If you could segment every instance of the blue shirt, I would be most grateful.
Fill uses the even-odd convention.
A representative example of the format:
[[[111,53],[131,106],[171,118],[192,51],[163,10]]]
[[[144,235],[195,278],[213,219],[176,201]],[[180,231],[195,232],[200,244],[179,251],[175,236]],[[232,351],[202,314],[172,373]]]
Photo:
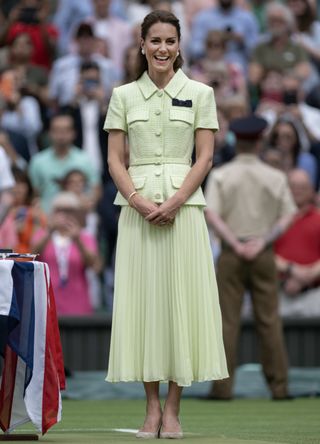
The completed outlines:
[[[83,21],[85,21],[94,14],[94,10],[93,1],[89,0],[66,0],[64,1],[60,1],[58,5],[57,10],[53,18],[53,23],[59,28],[59,40],[58,44],[60,53],[64,54],[68,53],[70,41],[78,25]],[[110,11],[111,15],[114,15],[126,19],[126,14],[124,2],[123,0],[111,0]]]
[[[190,47],[190,55],[195,58],[203,57],[205,50],[205,42],[208,32],[212,30],[218,30],[222,31],[230,28],[234,32],[243,36],[243,43],[229,42],[226,53],[230,61],[238,62],[245,68],[247,64],[249,54],[252,48],[256,45],[259,32],[258,24],[254,14],[238,7],[234,7],[226,11],[219,7],[214,7],[200,12],[196,15],[192,23],[191,36],[189,45]]]
[[[296,167],[301,169],[305,171],[309,176],[310,180],[312,183],[314,187],[316,187],[318,174],[317,163],[315,157],[311,154],[307,152],[301,152],[298,156],[297,160]]]
[[[59,58],[54,63],[50,74],[49,83],[49,97],[58,101],[59,106],[69,105],[74,99],[76,92],[76,87],[80,77],[80,68],[83,61],[81,57],[77,54],[70,54]],[[93,53],[90,58],[90,60],[98,64],[100,72],[101,82],[107,98],[111,95],[111,91],[115,84],[119,82],[120,78],[120,73],[111,59],[108,59],[101,55]]]

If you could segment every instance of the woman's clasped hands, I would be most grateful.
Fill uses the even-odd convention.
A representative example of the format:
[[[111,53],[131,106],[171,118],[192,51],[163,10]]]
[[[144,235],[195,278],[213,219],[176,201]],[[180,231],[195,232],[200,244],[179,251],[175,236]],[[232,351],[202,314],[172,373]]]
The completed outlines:
[[[145,220],[154,225],[160,226],[164,226],[173,225],[175,217],[181,205],[172,197],[160,204],[157,204],[145,198],[139,194],[133,196],[131,201],[132,205],[145,219]]]

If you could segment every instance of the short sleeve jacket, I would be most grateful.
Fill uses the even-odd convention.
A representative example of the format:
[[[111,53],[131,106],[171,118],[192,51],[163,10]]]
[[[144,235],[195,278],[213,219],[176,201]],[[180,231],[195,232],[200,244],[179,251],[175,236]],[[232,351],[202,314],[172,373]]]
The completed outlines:
[[[129,142],[130,152],[129,172],[136,190],[145,197],[157,203],[161,203],[173,195],[182,184],[191,167],[191,158],[194,145],[195,130],[201,128],[217,130],[218,126],[213,88],[199,82],[191,80],[179,69],[164,89],[158,89],[146,72],[136,81],[114,89],[110,102],[104,126],[105,130],[119,129],[127,133]],[[201,188],[198,188],[185,204],[205,206],[205,201]],[[119,192],[114,204],[123,205],[129,204]]]

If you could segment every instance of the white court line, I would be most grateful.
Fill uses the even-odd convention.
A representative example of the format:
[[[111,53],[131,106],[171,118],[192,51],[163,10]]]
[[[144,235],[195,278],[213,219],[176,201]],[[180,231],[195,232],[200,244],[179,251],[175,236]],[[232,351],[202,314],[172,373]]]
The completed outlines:
[[[56,430],[51,430],[51,433],[69,433],[90,432],[112,432],[127,433],[136,434],[138,431],[138,429],[114,428],[76,428],[62,429],[60,428]],[[33,431],[29,429],[20,429],[16,431],[25,433],[29,433]],[[187,432],[189,433],[183,433],[186,435],[197,435],[199,434]]]

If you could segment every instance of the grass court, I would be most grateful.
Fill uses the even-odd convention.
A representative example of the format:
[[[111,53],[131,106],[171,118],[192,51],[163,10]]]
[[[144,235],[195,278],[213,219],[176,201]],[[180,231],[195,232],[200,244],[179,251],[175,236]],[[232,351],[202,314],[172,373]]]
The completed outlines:
[[[185,436],[183,442],[190,444],[265,444],[269,443],[280,444],[320,444],[320,398],[301,398],[290,401],[271,401],[267,399],[240,399],[227,402],[208,401],[187,398],[182,400],[181,420]],[[145,404],[143,400],[126,400],[82,401],[64,400],[62,422],[55,426],[44,436],[39,441],[47,444],[62,443],[83,443],[87,444],[106,443],[124,444],[145,441],[136,439],[134,432],[143,421]],[[22,432],[30,431],[31,427],[22,426],[18,430]],[[161,442],[171,442],[174,440],[161,440]],[[153,439],[146,442],[154,442]]]

